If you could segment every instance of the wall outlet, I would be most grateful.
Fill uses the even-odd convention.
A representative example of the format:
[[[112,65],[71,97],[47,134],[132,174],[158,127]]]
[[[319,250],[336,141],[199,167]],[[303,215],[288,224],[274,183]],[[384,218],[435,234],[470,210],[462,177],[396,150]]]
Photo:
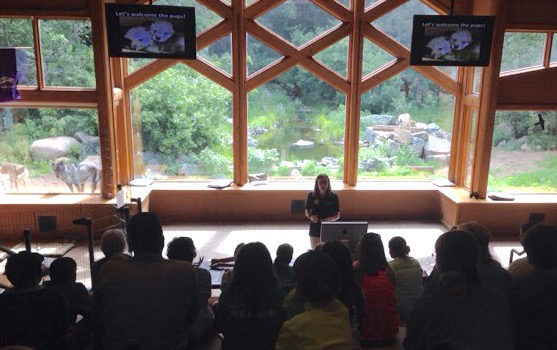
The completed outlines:
[[[295,214],[304,213],[305,209],[305,201],[303,200],[292,200],[291,203],[291,214]]]

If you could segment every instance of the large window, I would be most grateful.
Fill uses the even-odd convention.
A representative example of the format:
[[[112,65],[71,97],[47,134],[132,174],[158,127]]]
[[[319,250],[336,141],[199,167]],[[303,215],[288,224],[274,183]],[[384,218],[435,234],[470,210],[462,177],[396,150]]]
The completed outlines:
[[[496,113],[488,187],[488,191],[506,191],[518,193],[557,192],[557,140],[557,112],[513,111],[500,111]],[[544,121],[544,131],[539,123],[541,117]]]
[[[232,173],[232,134],[231,93],[183,64],[177,64],[132,90],[131,95],[135,176],[156,179],[183,179],[230,178]]]
[[[39,193],[50,192],[54,193],[75,192],[98,193],[100,189],[100,159],[97,116],[95,109],[22,109],[0,108],[0,192]]]
[[[0,18],[0,47],[15,47],[19,48],[16,52],[18,75],[20,85],[33,86],[37,86],[33,36],[32,21],[29,19],[5,18]]]
[[[545,41],[546,33],[540,33],[506,32],[505,34],[501,66],[501,72],[528,67],[541,66],[543,62]]]

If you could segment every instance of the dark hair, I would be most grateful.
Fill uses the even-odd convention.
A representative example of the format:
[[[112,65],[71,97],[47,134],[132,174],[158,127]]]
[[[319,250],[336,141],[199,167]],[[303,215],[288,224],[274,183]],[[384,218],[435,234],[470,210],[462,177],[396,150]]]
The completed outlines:
[[[387,262],[382,241],[380,235],[376,233],[368,232],[361,237],[359,245],[360,251],[360,267],[362,271],[369,275],[377,275],[379,271],[387,267]]]
[[[31,287],[37,285],[41,278],[41,264],[45,257],[37,253],[32,253],[24,251],[9,256],[5,268],[5,274],[13,286],[22,288]]]
[[[528,261],[533,265],[539,268],[552,269],[557,267],[557,226],[539,223],[527,230],[523,240],[523,245],[526,252]]]
[[[235,248],[233,255],[234,259],[236,259],[240,251],[245,245],[245,243],[241,242],[243,243],[239,243]]]
[[[525,233],[532,227],[538,223],[540,222],[530,221],[529,221],[525,223],[520,227],[520,238],[522,246]]]
[[[167,255],[169,259],[180,260],[185,261],[192,262],[196,255],[196,249],[193,240],[189,237],[177,237],[172,240],[168,245],[167,250]]]
[[[410,251],[410,249],[407,245],[405,239],[399,236],[395,236],[389,240],[388,244],[391,256],[394,258],[407,256]]]
[[[72,283],[76,281],[76,274],[77,266],[76,262],[73,258],[69,257],[61,257],[54,260],[51,264],[49,268],[49,273],[52,283],[59,285],[67,284],[68,283]]]
[[[230,287],[233,296],[239,296],[243,303],[243,305],[252,310],[258,310],[269,297],[271,293],[276,287],[276,283],[272,266],[272,260],[269,251],[263,243],[259,242],[253,242],[245,245],[241,248],[235,261],[232,280]]]
[[[491,233],[487,227],[477,222],[473,221],[471,222],[467,222],[456,225],[451,228],[451,231],[464,231],[469,233],[473,235],[477,240],[479,245],[480,251],[479,261],[482,264],[494,262],[494,261],[489,251],[489,242],[491,238]]]
[[[331,257],[324,253],[313,251],[308,251],[300,256],[295,262],[294,268],[297,284],[297,291],[310,302],[327,302],[331,300],[338,294],[339,284],[339,274],[337,265]]]
[[[128,227],[128,237],[131,248],[134,253],[161,253],[164,245],[164,239],[162,227],[156,215],[150,212],[143,212],[135,215],[131,218]]]
[[[290,244],[286,243],[279,245],[276,252],[275,264],[289,264],[292,259],[293,253],[293,248]]]
[[[314,187],[314,196],[315,198],[319,198],[320,197],[320,193],[319,186],[318,184],[320,179],[326,179],[327,183],[326,195],[327,193],[328,195],[331,191],[330,179],[329,178],[327,174],[321,173],[316,177]]]
[[[339,299],[348,307],[354,300],[354,291],[359,289],[355,281],[354,273],[350,251],[345,245],[338,241],[328,241],[322,247],[321,251],[331,257],[338,267],[340,282],[340,292]]]
[[[477,239],[471,234],[465,231],[449,231],[441,235],[437,240],[435,244],[436,258],[436,266],[441,275],[441,279],[443,279],[443,274],[455,276],[448,279],[448,287],[458,287],[459,283],[463,282],[466,284],[479,284],[479,278],[477,266],[479,260],[480,250]]]

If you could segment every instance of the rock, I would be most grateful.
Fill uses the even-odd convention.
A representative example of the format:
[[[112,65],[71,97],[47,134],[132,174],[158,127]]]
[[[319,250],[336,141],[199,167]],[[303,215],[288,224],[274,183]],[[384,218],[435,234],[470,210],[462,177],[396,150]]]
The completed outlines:
[[[417,132],[412,134],[413,137],[416,138],[420,138],[425,141],[428,141],[429,135],[426,131],[420,131],[422,132]]]
[[[427,124],[421,122],[417,122],[414,127],[418,129],[422,129],[425,130],[427,126]]]
[[[256,136],[261,135],[267,132],[269,130],[265,128],[260,126],[257,126],[256,128],[250,129],[249,134],[253,136]]]
[[[233,117],[231,116],[227,116],[226,118],[226,122],[229,124],[233,124]]]
[[[523,145],[521,144],[527,143],[527,136],[524,136],[520,137],[520,138],[516,140],[516,144]]]
[[[295,168],[293,169],[292,170],[290,174],[291,177],[295,177],[297,178],[302,176],[299,170]]]
[[[410,114],[406,113],[402,114],[400,114],[397,119],[396,124],[403,127],[411,127],[413,123],[412,122]]]
[[[521,150],[526,151],[530,151],[530,148],[527,143],[525,143],[521,145],[520,148]]]
[[[416,137],[414,137],[412,141],[411,147],[413,150],[413,151],[417,153],[419,157],[422,157],[423,152],[425,144],[425,142],[422,138]]]
[[[503,146],[507,145],[507,141],[505,140],[503,140],[499,142],[496,146],[497,147],[505,147]]]
[[[69,155],[73,147],[80,147],[81,145],[75,138],[67,136],[60,136],[58,137],[54,137],[42,139],[37,140],[32,143],[31,148],[31,155],[34,160],[54,160],[60,157],[64,157]]]
[[[292,147],[305,149],[308,148],[312,148],[314,147],[314,143],[313,141],[301,140],[301,139],[299,140],[293,144],[292,143]]]
[[[257,147],[259,144],[258,140],[254,139],[250,137],[248,137],[248,142],[247,140],[248,147]]]
[[[396,121],[395,117],[389,115],[377,114],[372,114],[371,117],[371,124],[374,125],[396,125]]]
[[[99,137],[97,136],[91,136],[87,134],[84,132],[79,131],[74,134],[74,138],[80,142],[83,143],[98,143]]]
[[[451,144],[448,140],[434,136],[430,136],[428,140],[425,144],[424,151],[425,156],[443,154],[449,154],[450,152]]]
[[[410,144],[412,143],[412,133],[406,129],[401,127],[397,127],[394,132],[395,136],[395,140],[401,143]]]
[[[436,137],[445,139],[445,133],[443,131],[439,130],[432,133],[436,136]]]
[[[400,147],[400,143],[396,141],[392,140],[388,140],[388,143],[391,156],[392,155],[397,153]]]
[[[435,123],[430,123],[426,125],[425,130],[431,133],[433,133],[440,130],[441,129],[440,126]]]
[[[338,160],[337,158],[331,157],[323,157],[321,160],[321,165],[326,166],[338,166],[339,161]]]
[[[366,127],[365,132],[365,140],[368,141],[369,145],[371,145],[375,144],[377,134],[373,129],[373,127]]]

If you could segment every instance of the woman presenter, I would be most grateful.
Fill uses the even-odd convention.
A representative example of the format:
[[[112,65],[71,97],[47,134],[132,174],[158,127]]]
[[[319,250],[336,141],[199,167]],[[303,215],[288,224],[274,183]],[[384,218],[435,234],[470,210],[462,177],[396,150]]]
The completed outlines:
[[[309,231],[311,247],[313,250],[316,245],[320,243],[321,222],[336,221],[340,218],[339,203],[338,196],[332,192],[329,177],[325,174],[319,174],[315,181],[314,190],[308,193],[306,205],[305,213],[310,222],[310,227]]]

